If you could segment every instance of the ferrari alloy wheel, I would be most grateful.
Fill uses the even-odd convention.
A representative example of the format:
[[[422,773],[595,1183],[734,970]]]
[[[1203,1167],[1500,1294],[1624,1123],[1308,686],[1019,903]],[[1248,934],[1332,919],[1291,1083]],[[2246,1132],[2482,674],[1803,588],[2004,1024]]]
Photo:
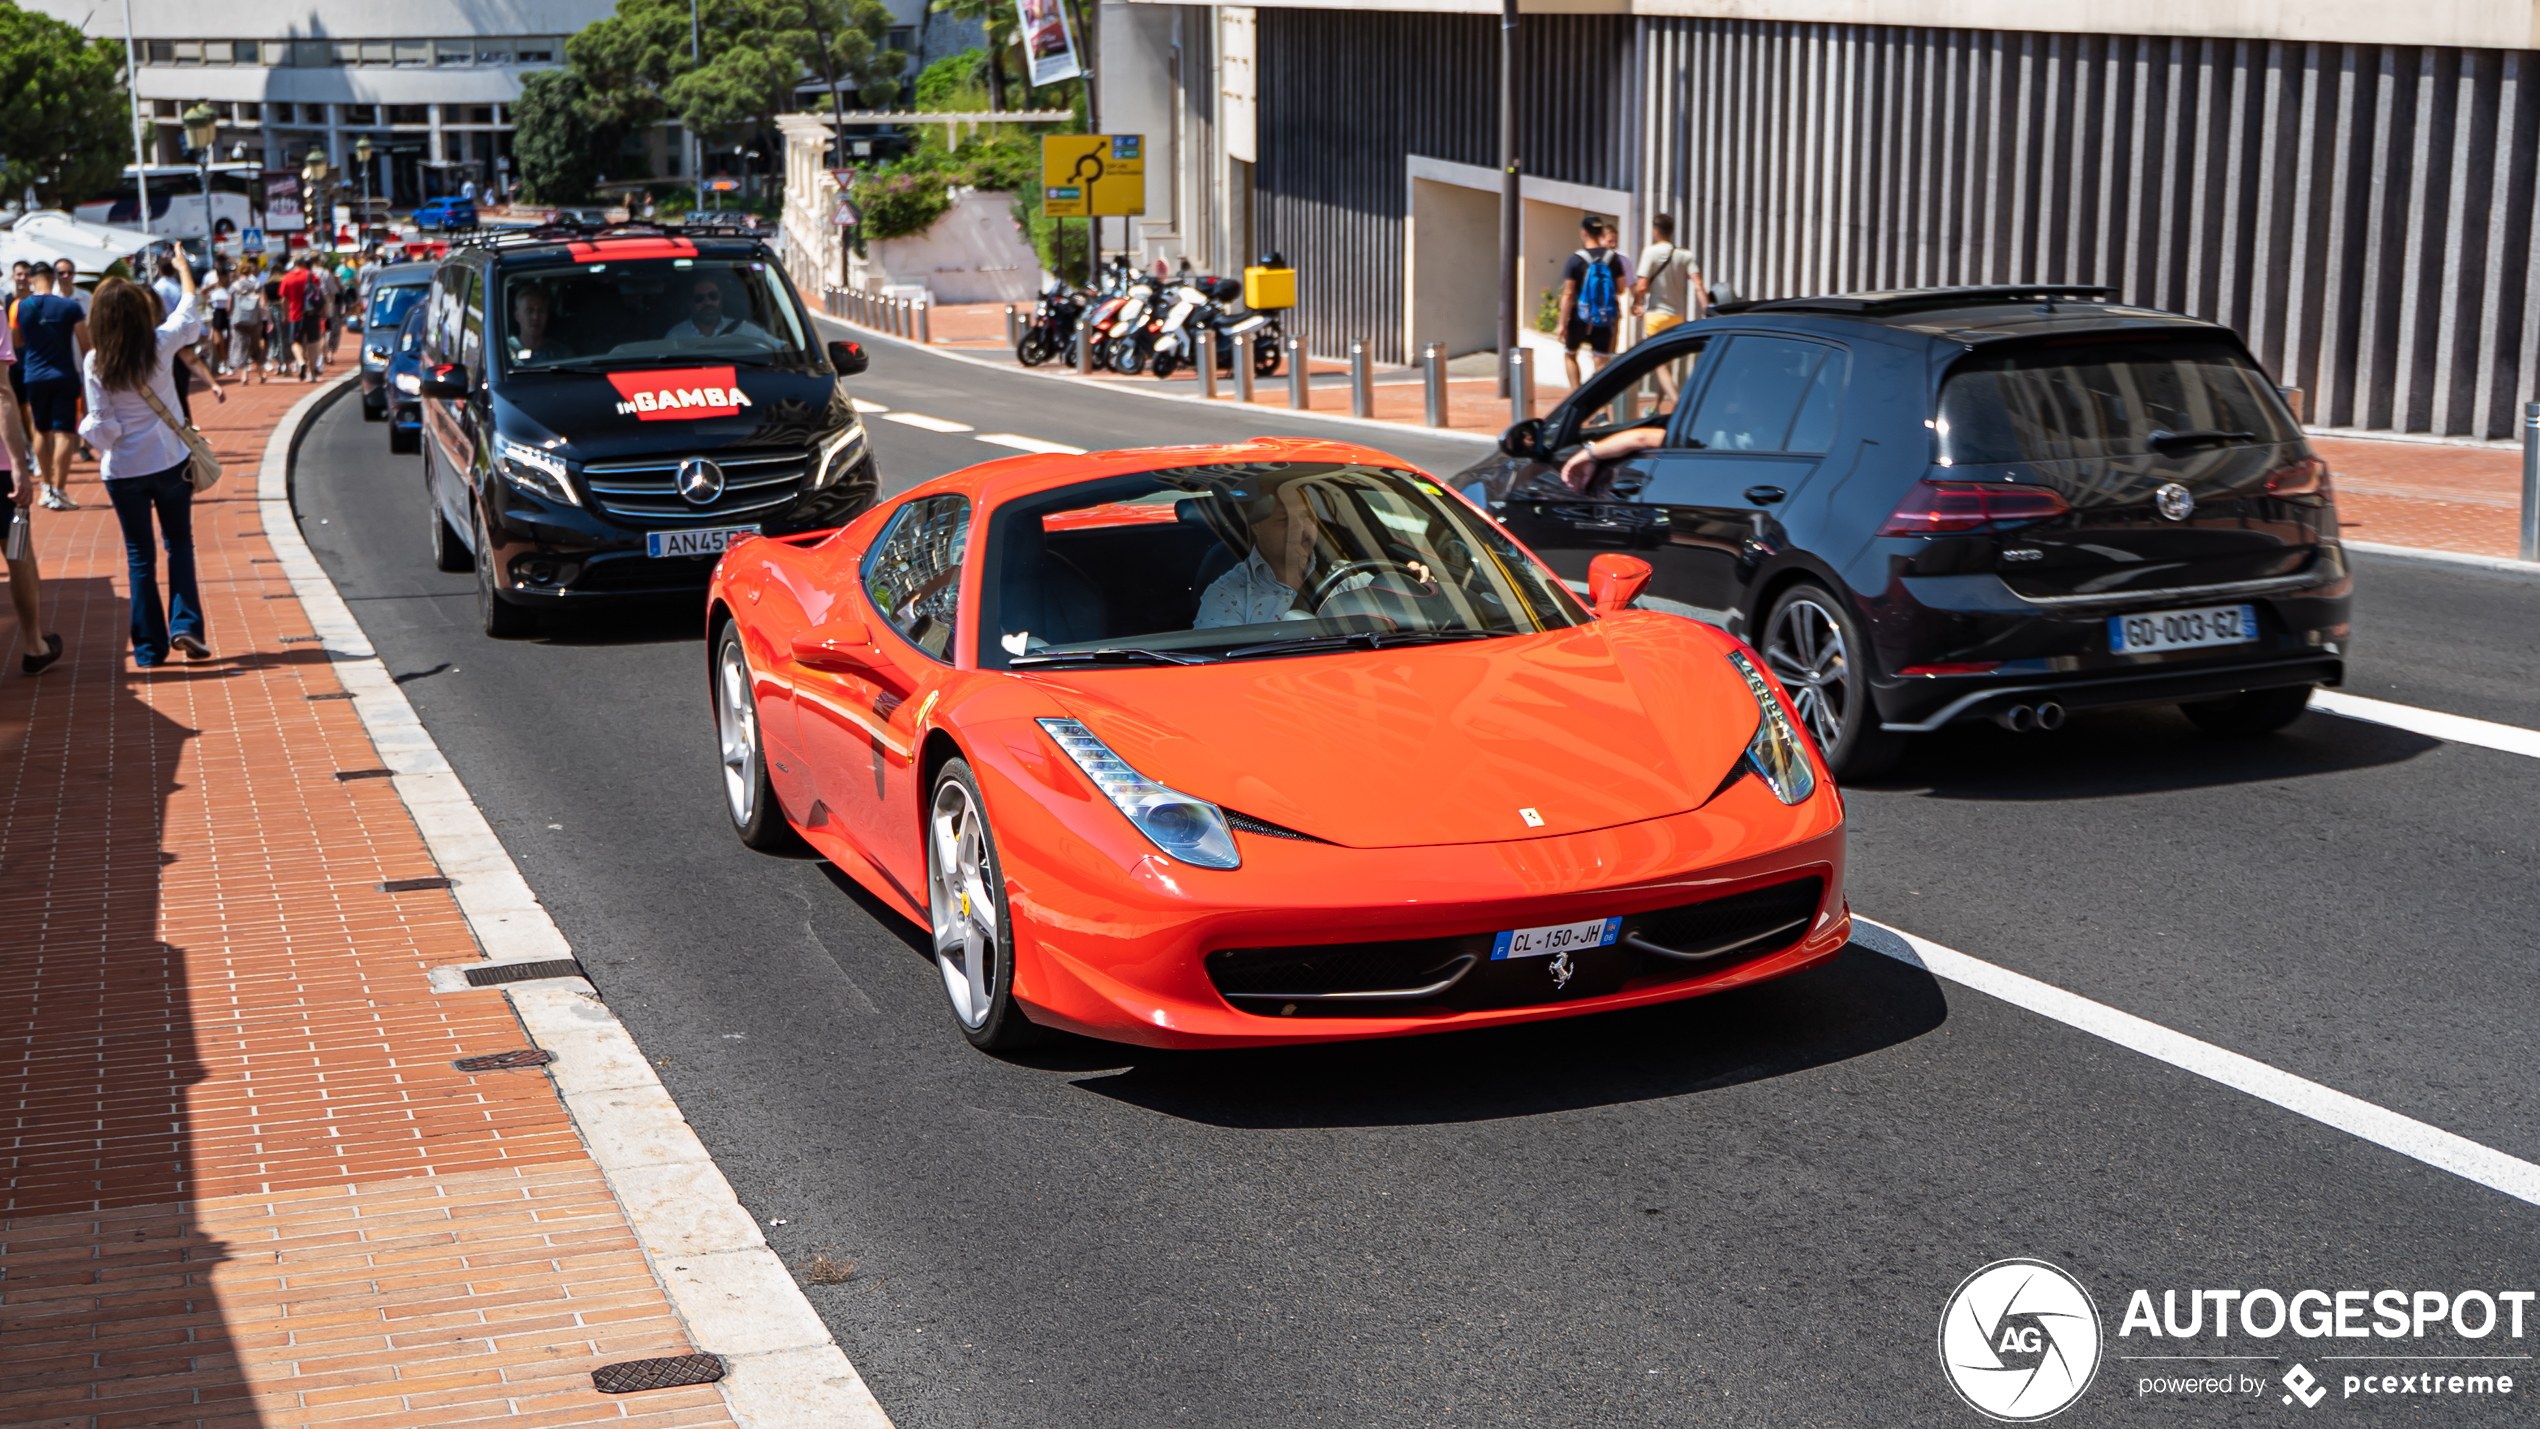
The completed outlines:
[[[1863,649],[1842,603],[1822,587],[1806,582],[1785,593],[1775,604],[1766,621],[1760,648],[1768,666],[1785,688],[1802,723],[1838,780],[1878,773],[1894,761],[1902,746],[1900,738],[1879,728],[1879,716],[1867,688],[1867,669],[1856,653]]]
[[[713,695],[728,817],[743,845],[764,852],[788,852],[799,848],[800,838],[786,821],[774,795],[761,734],[753,683],[737,627],[726,625],[716,648]]]
[[[1012,1050],[1038,1040],[1044,1034],[1024,1016],[1012,995],[1012,936],[994,844],[973,777],[965,761],[954,759],[938,773],[926,821],[927,882],[934,954],[958,1025],[972,1045],[988,1051]]]

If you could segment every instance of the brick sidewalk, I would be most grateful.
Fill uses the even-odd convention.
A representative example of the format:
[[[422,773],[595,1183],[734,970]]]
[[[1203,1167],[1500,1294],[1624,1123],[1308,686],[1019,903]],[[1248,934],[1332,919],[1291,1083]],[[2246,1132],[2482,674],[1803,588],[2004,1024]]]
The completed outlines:
[[[452,1059],[530,1045],[500,990],[434,995],[425,971],[480,957],[449,891],[381,892],[379,884],[438,872],[390,780],[335,777],[382,764],[324,654],[257,526],[255,476],[271,426],[309,388],[282,382],[196,404],[230,474],[196,509],[196,548],[214,660],[139,671],[127,659],[121,543],[92,466],[73,472],[80,512],[36,514],[49,620],[70,653],[40,678],[17,672],[25,640],[0,613],[0,1147],[0,1364],[0,1423],[66,1426],[529,1423],[731,1424],[713,1386],[612,1397],[593,1391],[588,1372],[607,1361],[689,1353],[692,1347],[544,1071],[461,1074]]]
[[[2521,454],[2511,445],[2468,446],[2416,441],[2314,437],[2313,445],[2331,466],[2345,535],[2361,541],[2505,557],[2518,554]],[[937,346],[1012,361],[1004,336],[1002,303],[937,305],[930,316],[930,332]],[[1495,376],[1450,380],[1449,425],[1458,430],[1496,435],[1512,420],[1510,403],[1497,395]],[[1416,369],[1378,368],[1374,377],[1374,414],[1378,420],[1425,425],[1425,394]],[[1311,362],[1313,409],[1343,414],[1350,412],[1345,362],[1318,357]],[[1093,380],[1197,394],[1196,376],[1187,370],[1166,381],[1104,373]],[[1537,373],[1537,412],[1547,411],[1565,390],[1556,358],[1543,362]],[[1284,408],[1289,401],[1285,374],[1257,386],[1255,404]],[[1220,400],[1232,401],[1231,381],[1220,381]]]

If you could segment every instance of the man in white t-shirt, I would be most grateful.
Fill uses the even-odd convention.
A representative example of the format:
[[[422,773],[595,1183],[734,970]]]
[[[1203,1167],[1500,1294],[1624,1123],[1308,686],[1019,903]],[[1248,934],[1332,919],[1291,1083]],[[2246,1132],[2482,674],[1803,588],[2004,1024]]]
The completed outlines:
[[[1706,313],[1710,302],[1708,284],[1689,252],[1674,245],[1675,224],[1671,215],[1661,213],[1652,217],[1651,228],[1657,240],[1642,253],[1632,288],[1633,311],[1644,316],[1644,335],[1653,337],[1682,322],[1698,319]],[[1666,405],[1672,408],[1678,396],[1677,364],[1669,362],[1656,373]]]

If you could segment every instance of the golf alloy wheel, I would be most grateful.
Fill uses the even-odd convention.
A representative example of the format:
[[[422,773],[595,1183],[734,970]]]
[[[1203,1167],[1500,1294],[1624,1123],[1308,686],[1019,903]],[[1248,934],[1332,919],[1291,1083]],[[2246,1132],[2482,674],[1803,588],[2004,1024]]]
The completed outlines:
[[[1768,667],[1784,687],[1801,722],[1837,779],[1863,777],[1888,767],[1903,749],[1902,737],[1880,728],[1880,717],[1868,689],[1863,643],[1840,600],[1821,586],[1805,582],[1782,594],[1764,623],[1760,648]]]

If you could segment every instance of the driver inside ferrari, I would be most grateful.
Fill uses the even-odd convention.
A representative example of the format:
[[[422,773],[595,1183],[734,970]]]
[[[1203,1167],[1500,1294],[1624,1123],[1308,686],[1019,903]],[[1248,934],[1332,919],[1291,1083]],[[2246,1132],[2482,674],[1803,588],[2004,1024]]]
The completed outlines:
[[[1312,502],[1310,481],[1280,483],[1254,502],[1249,521],[1251,549],[1246,558],[1211,582],[1202,594],[1192,629],[1204,629],[1313,618],[1314,613],[1299,607],[1300,596],[1335,544],[1326,538]],[[1359,573],[1340,580],[1329,594],[1364,588],[1374,582],[1373,574]],[[1405,563],[1424,583],[1430,578],[1426,567],[1417,561]]]

